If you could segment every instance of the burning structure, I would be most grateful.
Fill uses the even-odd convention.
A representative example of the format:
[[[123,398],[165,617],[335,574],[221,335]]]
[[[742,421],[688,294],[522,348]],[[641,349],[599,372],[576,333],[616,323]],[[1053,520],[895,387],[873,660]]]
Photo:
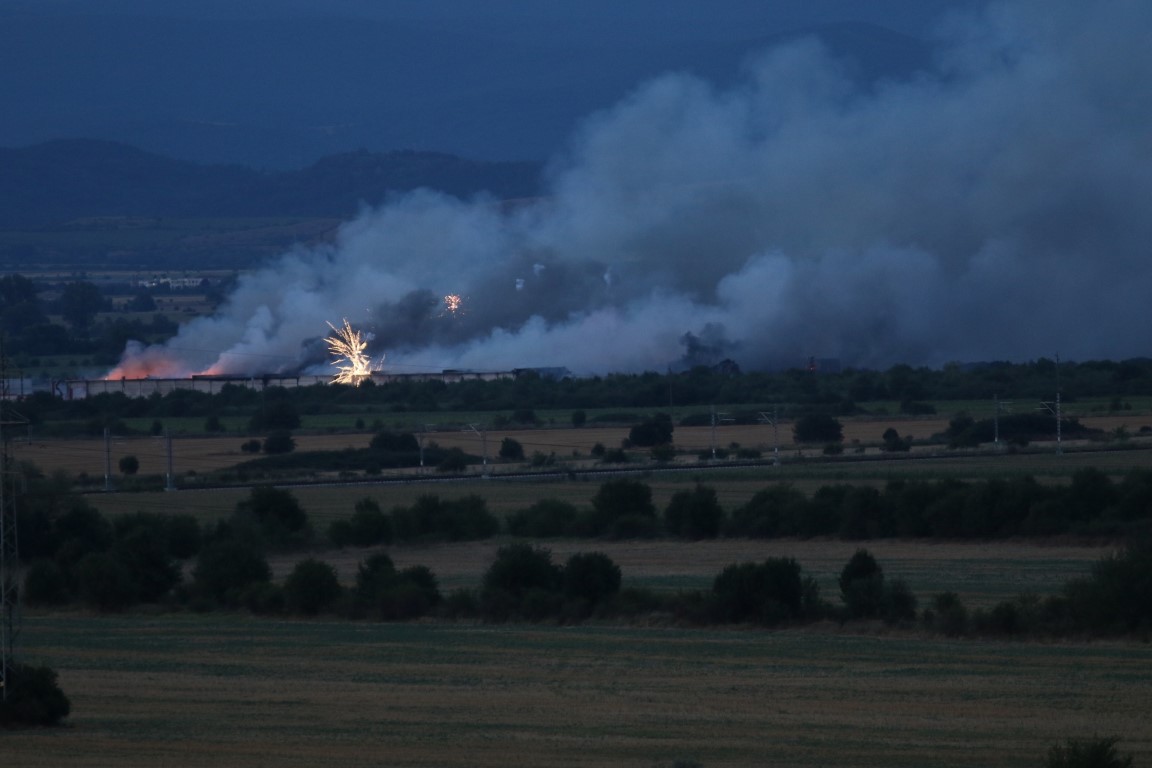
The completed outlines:
[[[731,359],[748,371],[804,359],[812,349],[850,366],[935,365],[953,360],[1026,359],[1056,350],[1080,359],[1147,355],[1147,297],[1152,291],[1152,219],[1145,210],[1152,195],[1152,89],[1152,51],[1143,32],[1152,24],[1152,5],[1131,0],[1094,4],[1071,0],[990,0],[940,26],[933,66],[899,81],[861,83],[814,39],[785,43],[747,64],[743,85],[725,93],[690,75],[675,74],[641,85],[617,106],[589,118],[548,172],[549,195],[515,208],[421,191],[400,197],[345,224],[332,244],[293,250],[268,267],[245,275],[216,315],[192,320],[165,346],[129,345],[112,377],[321,373],[328,367],[322,334],[333,307],[363,307],[353,323],[373,334],[393,370],[502,369],[525,366],[566,366],[578,373],[652,370]],[[468,296],[468,312],[444,312],[444,295]],[[1071,303],[1108,311],[1072,313]]]

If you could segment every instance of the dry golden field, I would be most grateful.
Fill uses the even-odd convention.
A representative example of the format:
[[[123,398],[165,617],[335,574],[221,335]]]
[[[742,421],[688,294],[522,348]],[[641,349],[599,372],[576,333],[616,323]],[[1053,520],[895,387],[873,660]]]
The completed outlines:
[[[610,448],[619,446],[628,435],[628,427],[593,427],[578,429],[496,429],[486,432],[487,454],[494,461],[502,439],[510,436],[521,443],[528,457],[534,453],[555,454],[558,461],[589,463],[590,451],[597,442]],[[33,439],[13,442],[14,457],[31,462],[48,472],[59,470],[101,478],[105,471],[105,453],[103,439]],[[173,469],[177,475],[225,470],[254,457],[239,448],[246,437],[235,435],[224,437],[173,437]],[[674,436],[677,448],[695,453],[736,443],[743,447],[760,449],[768,457],[774,446],[772,428],[764,425],[720,425],[713,431],[708,427],[677,427]],[[925,438],[946,430],[948,419],[845,419],[844,424],[845,443],[879,444],[884,430],[894,426],[902,435]],[[166,470],[165,440],[154,437],[119,437],[112,440],[110,452],[112,474],[118,474],[118,459],[128,455],[136,456],[140,463],[139,474],[163,474]],[[373,434],[365,433],[295,434],[298,451],[322,451],[367,447]],[[455,430],[427,433],[426,438],[446,447],[458,447],[475,456],[483,456],[485,445],[479,433]],[[1152,426],[1152,416],[1143,414],[1126,416],[1085,417],[1081,421],[1085,426],[1110,432],[1122,426],[1134,435],[1141,426]],[[780,425],[780,450],[785,457],[796,456],[797,450],[791,441],[791,425]],[[816,456],[820,451],[808,449],[805,455]],[[1078,443],[1067,441],[1070,449]]]

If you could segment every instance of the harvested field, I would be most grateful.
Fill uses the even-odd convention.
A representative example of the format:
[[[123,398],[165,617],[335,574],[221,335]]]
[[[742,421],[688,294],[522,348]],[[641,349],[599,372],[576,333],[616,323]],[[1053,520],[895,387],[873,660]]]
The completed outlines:
[[[223,615],[106,616],[50,615],[28,616],[23,634],[30,661],[53,665],[74,709],[63,729],[8,732],[2,736],[4,763],[29,768],[316,766],[632,766],[646,768],[690,761],[709,768],[738,765],[1011,768],[1038,765],[1049,746],[1069,737],[1116,736],[1141,766],[1152,758],[1152,653],[1146,644],[1027,644],[845,634],[832,627],[783,632],[682,630],[661,628],[555,627],[273,621]]]
[[[446,447],[458,447],[477,457],[484,455],[486,439],[488,457],[495,463],[501,441],[507,436],[521,443],[527,456],[555,454],[557,461],[573,464],[589,463],[591,449],[598,443],[610,448],[619,447],[630,431],[627,427],[590,427],[579,429],[492,429],[483,438],[475,432],[454,430],[427,433],[425,438]],[[73,474],[104,475],[105,455],[103,439],[34,439],[14,441],[13,450],[18,459],[29,461],[47,471],[64,470]],[[176,475],[227,470],[254,457],[239,448],[248,437],[238,434],[212,437],[179,436],[173,437],[173,462]],[[674,436],[677,448],[695,455],[712,447],[725,448],[733,444],[762,451],[768,457],[774,448],[772,427],[762,425],[720,425],[713,431],[708,427],[677,427]],[[845,443],[880,444],[884,430],[894,426],[900,434],[924,439],[944,431],[949,424],[945,418],[844,419]],[[110,450],[113,473],[117,473],[118,459],[132,454],[140,460],[140,474],[162,474],[166,468],[165,440],[155,437],[118,437],[113,439]],[[348,448],[367,448],[372,436],[368,431],[315,434],[301,433],[294,436],[298,451],[333,451]],[[1125,416],[1085,417],[1082,424],[1111,433],[1122,426],[1134,436],[1142,426],[1152,426],[1152,416],[1142,414]],[[792,443],[790,424],[780,425],[780,450],[785,458],[795,458],[799,452]],[[949,452],[938,446],[916,448],[917,452],[939,452],[947,457],[964,459],[963,453]],[[808,448],[802,454],[809,457],[819,456],[820,450]],[[1085,445],[1081,442],[1066,441],[1069,449]],[[872,447],[867,451],[874,456],[879,450]]]

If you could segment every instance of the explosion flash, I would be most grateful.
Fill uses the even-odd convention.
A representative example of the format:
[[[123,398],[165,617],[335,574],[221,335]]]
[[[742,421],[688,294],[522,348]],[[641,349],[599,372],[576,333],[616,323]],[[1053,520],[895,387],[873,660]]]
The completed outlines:
[[[443,314],[451,317],[455,317],[463,313],[463,299],[460,295],[454,294],[450,294],[443,297],[445,309]]]
[[[337,335],[325,339],[331,353],[338,358],[331,364],[338,367],[338,372],[333,379],[333,383],[359,385],[375,371],[379,370],[382,365],[383,357],[377,365],[373,367],[372,360],[364,353],[371,335],[363,340],[360,333],[352,328],[348,320],[344,318],[342,327],[338,328],[329,322],[329,326]]]

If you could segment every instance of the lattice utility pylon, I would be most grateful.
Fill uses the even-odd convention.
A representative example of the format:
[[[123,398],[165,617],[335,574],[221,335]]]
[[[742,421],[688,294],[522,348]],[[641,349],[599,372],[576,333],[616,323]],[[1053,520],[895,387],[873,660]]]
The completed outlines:
[[[0,698],[7,699],[12,670],[15,668],[15,650],[20,628],[19,555],[17,529],[17,518],[12,467],[9,455],[11,427],[27,423],[21,419],[13,419],[7,404],[10,396],[8,374],[2,339],[0,339]]]

